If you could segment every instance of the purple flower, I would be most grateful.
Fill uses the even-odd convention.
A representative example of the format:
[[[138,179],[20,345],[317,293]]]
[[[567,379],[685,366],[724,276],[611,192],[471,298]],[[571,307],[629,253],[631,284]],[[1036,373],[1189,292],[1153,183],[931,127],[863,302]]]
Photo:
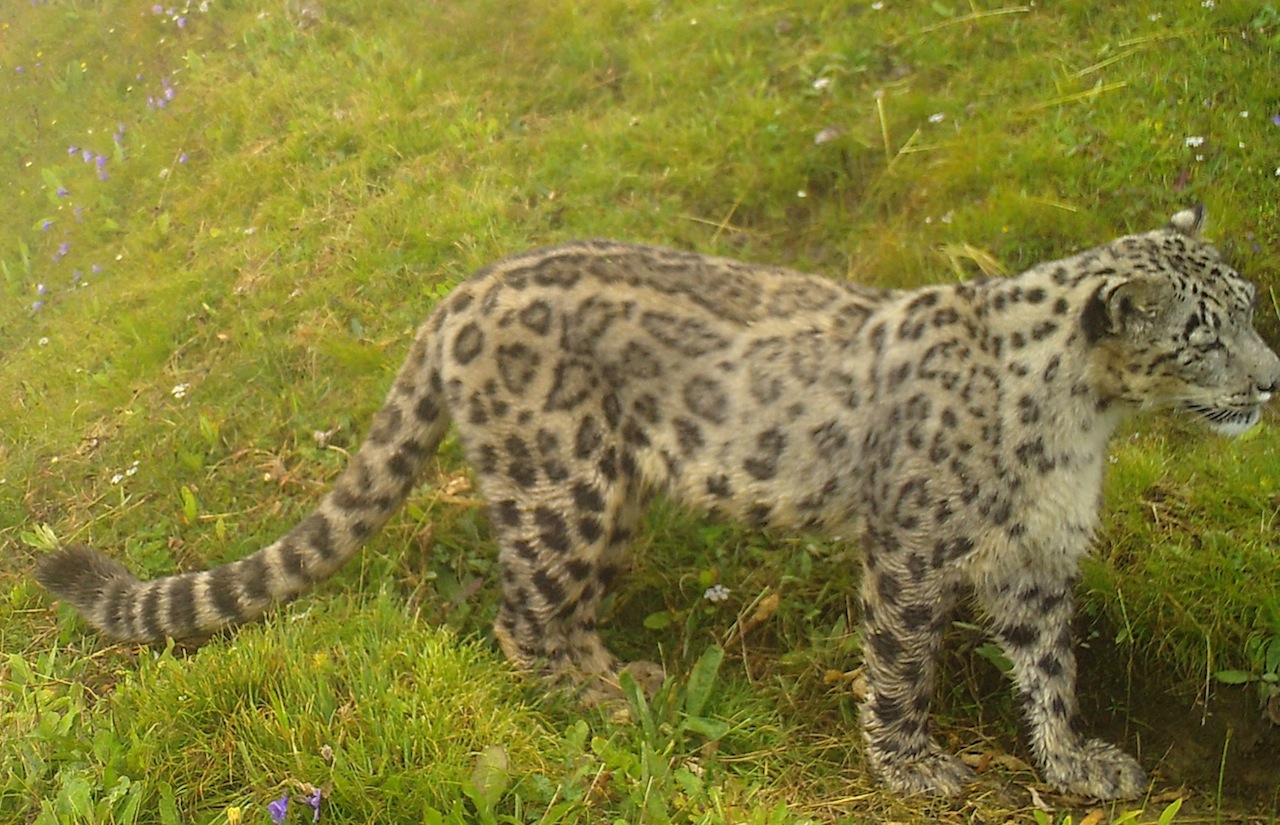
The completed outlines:
[[[83,276],[81,270],[77,269],[73,271],[71,280],[72,284],[78,284],[81,280]]]
[[[44,219],[41,224],[41,231],[47,231],[52,228],[53,224],[51,220],[47,219]]]
[[[81,155],[83,162],[87,163],[93,161],[94,154],[91,150],[87,149],[81,149]]]
[[[44,283],[39,283],[36,290],[36,294],[41,296],[46,295],[50,292]]]
[[[56,191],[56,195],[60,198],[68,195],[71,193],[65,187],[59,186]]]
[[[185,28],[187,21],[187,17],[178,17],[176,21],[178,28]]]
[[[306,802],[313,810],[313,823],[319,821],[320,817],[320,809],[322,794],[320,788],[313,788],[312,793],[307,797]]]
[[[67,255],[70,249],[70,243],[65,241],[60,243],[53,259],[56,262]]]
[[[152,6],[151,12],[155,15],[159,15],[163,13],[163,7],[158,4]]]
[[[80,151],[79,147],[75,146],[76,145],[72,145],[68,147],[67,152],[68,155],[72,155],[76,154]]]
[[[1276,113],[1278,114],[1273,115],[1271,119],[1272,123],[1280,127],[1280,113]]]
[[[270,817],[274,825],[283,825],[288,812],[289,800],[287,793],[279,799],[268,804],[267,809]]]
[[[25,73],[25,68],[22,66],[17,66],[15,70],[17,73],[22,74],[20,73]]]
[[[187,162],[188,158],[187,154],[183,151],[178,158],[178,163],[183,164]]]
[[[95,165],[100,169],[105,168],[108,162],[107,158],[103,155],[99,154],[94,159]]]
[[[101,181],[105,181],[109,179],[110,175],[104,169],[99,169],[97,173],[97,178]]]
[[[45,303],[42,301],[35,301],[31,306],[30,313],[33,315],[40,311],[44,307]]]
[[[91,268],[92,273],[96,275],[101,273],[103,271],[103,267],[97,264],[93,264]]]

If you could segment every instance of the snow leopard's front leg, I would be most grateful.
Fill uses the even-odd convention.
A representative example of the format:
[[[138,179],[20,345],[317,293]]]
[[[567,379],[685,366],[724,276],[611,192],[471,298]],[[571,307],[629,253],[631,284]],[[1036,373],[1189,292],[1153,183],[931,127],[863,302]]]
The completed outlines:
[[[1073,581],[1067,577],[1054,578],[1041,571],[1019,569],[999,577],[987,576],[978,585],[978,597],[990,620],[992,631],[1007,658],[1013,663],[1013,672],[1030,730],[1031,749],[1045,782],[1062,791],[1103,800],[1135,798],[1145,791],[1149,781],[1136,761],[1117,747],[1098,740],[1085,740],[1074,730],[1079,712],[1075,689],[1076,670],[1071,623],[1073,615]]]

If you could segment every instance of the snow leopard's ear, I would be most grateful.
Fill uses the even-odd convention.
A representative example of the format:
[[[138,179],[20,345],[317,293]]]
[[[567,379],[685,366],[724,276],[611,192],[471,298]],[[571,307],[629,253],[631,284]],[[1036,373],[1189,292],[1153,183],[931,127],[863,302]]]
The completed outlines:
[[[1205,227],[1206,219],[1206,210],[1203,204],[1197,204],[1194,206],[1180,211],[1171,217],[1168,227],[1192,238],[1199,237]]]
[[[1167,279],[1149,275],[1140,275],[1102,285],[1092,295],[1081,317],[1081,322],[1086,338],[1092,343],[1102,338],[1118,335],[1126,331],[1139,333],[1155,321],[1170,305],[1174,289]]]

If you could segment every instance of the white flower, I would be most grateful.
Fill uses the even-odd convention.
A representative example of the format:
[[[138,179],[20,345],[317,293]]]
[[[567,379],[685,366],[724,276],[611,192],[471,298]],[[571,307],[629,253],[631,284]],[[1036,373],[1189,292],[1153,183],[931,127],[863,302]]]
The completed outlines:
[[[946,116],[942,113],[936,113],[928,116],[928,122],[934,124],[943,122]]]
[[[828,88],[832,83],[832,79],[829,77],[821,77],[813,82],[812,87],[816,90],[820,90]]]
[[[703,595],[705,599],[713,603],[720,603],[725,601],[729,598],[730,590],[721,584],[717,584],[708,588]]]
[[[1185,145],[1188,147],[1199,147],[1204,144],[1205,140],[1204,136],[1188,136],[1185,140]]]
[[[184,399],[188,390],[188,384],[177,384],[172,388],[171,393],[175,399]]]
[[[1246,110],[1244,110],[1239,113],[1240,118],[1248,118],[1250,113]]]
[[[41,337],[38,341],[38,346],[47,346],[49,343],[49,337]],[[1280,170],[1277,170],[1277,174],[1280,174]]]
[[[1215,6],[1215,0],[1204,0],[1201,4],[1202,7],[1208,9],[1213,9]]]
[[[1154,22],[1158,20],[1162,17],[1162,13],[1157,12],[1148,15],[1148,21]]]
[[[111,480],[111,484],[115,485],[120,483],[123,479],[124,475],[120,473],[117,473],[112,476]]]
[[[877,11],[883,9],[885,4],[878,1],[871,4],[870,8]]]

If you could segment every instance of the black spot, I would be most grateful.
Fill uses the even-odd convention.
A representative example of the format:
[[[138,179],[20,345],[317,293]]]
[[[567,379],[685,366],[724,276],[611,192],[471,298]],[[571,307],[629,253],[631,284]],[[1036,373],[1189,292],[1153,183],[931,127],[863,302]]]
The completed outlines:
[[[1038,660],[1037,665],[1038,669],[1047,676],[1051,678],[1055,678],[1061,675],[1064,671],[1063,664],[1056,654],[1052,653],[1047,653]]]
[[[683,392],[683,399],[686,406],[694,415],[717,424],[723,424],[727,418],[728,399],[723,389],[718,381],[704,376],[695,376],[686,383]]]
[[[708,476],[706,480],[706,489],[709,494],[719,498],[726,499],[731,498],[733,494],[731,482],[727,475],[721,474]]]
[[[1036,629],[1028,625],[1017,625],[999,630],[999,635],[1011,648],[1025,649],[1034,643],[1038,637]]]
[[[454,340],[454,357],[459,364],[465,365],[470,363],[483,351],[485,340],[484,334],[475,322],[470,322],[463,327]]]
[[[606,425],[612,428],[616,428],[621,420],[622,411],[620,402],[616,394],[612,392],[608,392],[602,400],[602,410],[605,420]]]
[[[603,442],[603,431],[595,418],[588,414],[581,421],[575,439],[575,456],[580,459],[590,458],[599,449]]]
[[[238,586],[237,570],[233,564],[215,568],[207,573],[207,585],[205,591],[212,601],[212,605],[222,623],[227,624],[238,621],[242,618],[240,601],[237,594]],[[291,577],[298,581],[304,578],[301,572],[301,561],[299,557],[295,570],[287,570]],[[297,558],[295,549],[293,558]],[[283,553],[280,557],[284,562]]]
[[[510,528],[518,528],[522,522],[522,513],[519,505],[514,499],[506,499],[492,503],[492,509],[494,520],[503,526]]]
[[[746,513],[746,521],[749,525],[757,528],[761,528],[768,525],[772,514],[772,506],[765,503],[757,503],[749,507]]]
[[[547,604],[552,605],[561,605],[565,599],[565,592],[563,586],[544,570],[540,569],[534,572],[532,579],[534,585]]]
[[[877,594],[881,602],[890,606],[895,606],[898,602],[901,592],[901,586],[899,582],[891,576],[887,575],[881,575],[876,583]]]
[[[568,530],[562,515],[558,511],[545,507],[539,507],[534,510],[534,522],[539,532],[539,539],[550,549],[559,553],[568,553],[571,547]]]
[[[523,343],[498,346],[496,355],[499,374],[504,385],[510,393],[519,395],[524,393],[536,376],[541,360],[539,353]]]
[[[574,486],[573,495],[575,504],[579,509],[596,513],[603,512],[605,508],[605,502],[598,488],[585,482],[579,482]]]
[[[440,409],[434,395],[425,395],[417,401],[414,407],[414,414],[419,421],[424,423],[433,422],[440,416]]]
[[[565,565],[566,570],[574,581],[580,583],[584,581],[590,576],[593,571],[593,566],[588,562],[578,559],[570,559]],[[586,594],[584,590],[583,596],[586,598]]]
[[[907,607],[901,613],[902,622],[908,631],[918,633],[932,625],[934,610],[928,605],[915,604]]]
[[[746,460],[743,465],[744,469],[755,478],[759,480],[767,480],[773,478],[777,473],[779,460],[786,446],[787,441],[784,433],[776,427],[762,432],[757,436],[756,443],[757,455]]]
[[[526,489],[533,486],[537,480],[537,471],[526,443],[518,436],[510,434],[504,443],[505,451],[510,458],[507,471],[509,477],[521,487]]]
[[[334,558],[336,551],[333,541],[331,524],[326,516],[318,512],[314,512],[303,521],[297,528],[297,534],[307,548],[324,561],[330,561]]]
[[[550,329],[552,313],[550,305],[545,300],[538,300],[531,303],[520,311],[519,317],[522,324],[531,331],[540,336],[545,336]]]
[[[701,430],[694,422],[682,417],[676,417],[671,422],[676,432],[677,442],[682,454],[687,457],[691,455],[705,445]]]
[[[596,388],[598,379],[593,369],[585,363],[575,360],[563,360],[555,367],[553,385],[545,403],[545,408],[549,411],[570,410],[580,405]]]
[[[578,519],[578,533],[587,544],[592,544],[598,541],[604,535],[604,531],[601,521],[597,518],[589,516],[584,516]]]

